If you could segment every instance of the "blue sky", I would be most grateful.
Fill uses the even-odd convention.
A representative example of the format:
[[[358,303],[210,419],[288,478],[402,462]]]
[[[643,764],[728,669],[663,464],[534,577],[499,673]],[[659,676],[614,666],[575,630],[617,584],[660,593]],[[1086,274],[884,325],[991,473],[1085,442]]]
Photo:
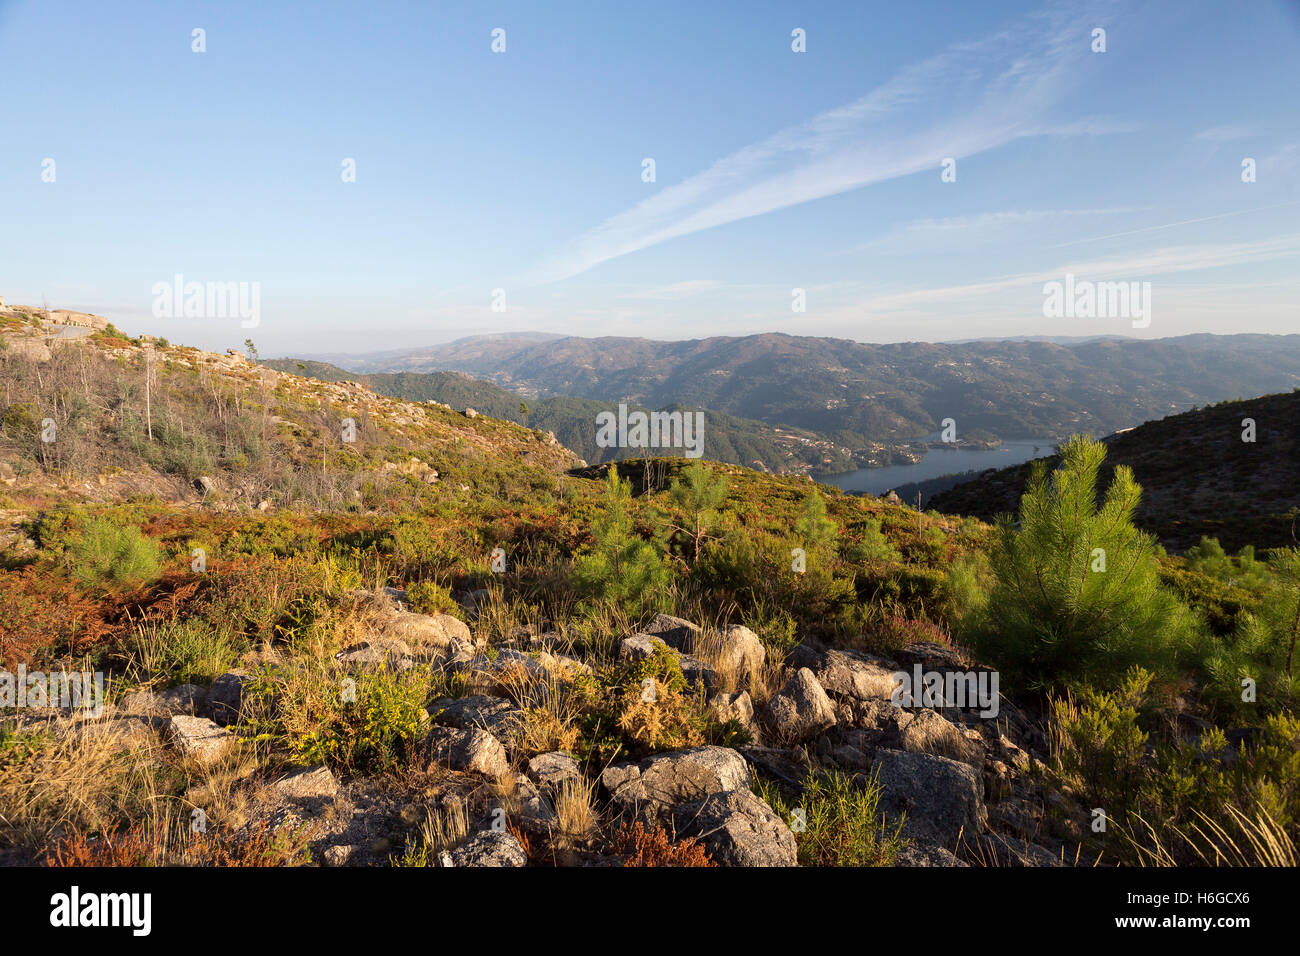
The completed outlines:
[[[0,217],[0,296],[106,314],[124,329],[216,349],[253,337],[264,355],[378,351],[513,330],[681,338],[777,331],[880,342],[996,336],[1300,331],[1300,3],[1282,2],[923,3],[547,4],[69,2],[0,1]],[[1151,282],[1151,325],[1138,331],[1125,318],[1045,318],[1043,285],[1070,272],[1084,280]],[[189,281],[260,283],[261,322],[250,331],[232,317],[154,318],[153,285],[180,273]],[[1106,53],[1091,51],[1093,28],[1106,29]],[[191,52],[193,29],[206,30],[206,53]],[[956,159],[956,182],[941,182],[941,162]],[[1243,158],[1256,160],[1257,181],[1242,183]],[[791,51],[793,29],[806,30],[806,53]],[[506,52],[491,52],[493,29],[505,29]],[[344,159],[356,160],[356,182],[341,181]],[[805,289],[806,311],[792,312],[793,289]],[[656,162],[654,183],[641,180],[645,157]],[[44,160],[55,160],[55,182],[42,182]],[[492,311],[495,290],[504,289],[505,312]]]

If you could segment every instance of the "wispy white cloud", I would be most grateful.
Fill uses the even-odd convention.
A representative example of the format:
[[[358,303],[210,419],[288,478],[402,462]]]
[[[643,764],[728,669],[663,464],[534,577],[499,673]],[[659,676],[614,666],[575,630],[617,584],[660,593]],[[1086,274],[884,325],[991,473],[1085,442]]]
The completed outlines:
[[[1253,132],[1251,128],[1243,125],[1223,125],[1202,130],[1195,134],[1195,139],[1215,143],[1219,143],[1242,139],[1251,136]]]
[[[900,223],[884,235],[849,249],[847,253],[888,251],[893,252],[911,251],[920,247],[933,248],[935,244],[951,240],[963,242],[983,241],[1000,233],[1021,233],[1027,228],[1042,223],[1053,223],[1066,219],[1125,214],[1144,211],[1144,207],[1123,206],[1095,208],[1002,210],[964,216],[918,219]]]
[[[718,280],[687,280],[657,287],[632,291],[620,294],[617,298],[644,300],[675,300],[714,290],[725,284]]]
[[[1064,125],[1055,122],[1052,109],[1089,71],[1089,31],[1099,20],[1088,11],[1058,9],[1042,12],[980,41],[960,44],[902,71],[893,79],[855,101],[724,156],[707,169],[610,218],[565,245],[524,280],[547,283],[580,274],[604,262],[674,238],[884,181],[928,170],[937,177],[942,159],[968,157],[1028,136],[1088,134],[1108,130],[1102,119]]]
[[[851,307],[863,313],[888,312],[911,307],[973,300],[1018,289],[1039,289],[1043,283],[1062,279],[1067,272],[1081,279],[1104,281],[1143,279],[1235,265],[1239,265],[1300,256],[1300,233],[1247,242],[1174,246],[1129,256],[1068,262],[1051,269],[992,278],[984,281],[943,287],[882,294],[857,302]]]

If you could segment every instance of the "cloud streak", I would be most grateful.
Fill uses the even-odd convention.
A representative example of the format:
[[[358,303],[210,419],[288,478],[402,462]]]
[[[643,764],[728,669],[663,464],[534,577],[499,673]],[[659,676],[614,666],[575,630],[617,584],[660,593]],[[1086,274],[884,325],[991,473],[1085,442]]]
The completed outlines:
[[[1054,121],[1053,108],[1089,72],[1089,30],[1098,20],[1088,13],[1048,11],[979,41],[961,44],[906,69],[883,85],[847,105],[823,113],[719,159],[712,166],[614,216],[564,245],[524,280],[541,283],[568,279],[607,261],[679,237],[926,170],[937,176],[944,157],[966,158],[1026,137],[1044,135],[1086,135],[1117,130],[1101,120],[1065,127]]]

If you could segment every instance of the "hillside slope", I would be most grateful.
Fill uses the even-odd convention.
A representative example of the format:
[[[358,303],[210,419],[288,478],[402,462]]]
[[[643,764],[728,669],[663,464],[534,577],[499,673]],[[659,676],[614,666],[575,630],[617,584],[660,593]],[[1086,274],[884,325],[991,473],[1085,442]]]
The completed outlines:
[[[365,508],[385,488],[406,484],[411,496],[429,495],[440,480],[470,488],[481,482],[516,484],[540,481],[581,464],[577,457],[544,432],[481,416],[473,418],[437,403],[396,400],[354,382],[324,382],[248,363],[239,353],[223,355],[123,335],[98,316],[80,326],[16,306],[0,312],[0,371],[6,384],[0,410],[0,487],[8,497],[48,496],[111,499],[149,493],[168,500],[201,499],[231,508],[301,504],[327,509]]]
[[[1144,491],[1136,522],[1156,534],[1170,548],[1180,551],[1195,544],[1202,535],[1217,537],[1231,551],[1247,544],[1269,548],[1292,544],[1293,519],[1287,514],[1300,506],[1300,392],[1296,391],[1243,401],[1234,401],[1153,421],[1109,439],[1108,466],[1129,465]],[[1028,464],[986,473],[931,498],[928,506],[943,512],[990,519],[1000,512],[1014,512],[1032,465]],[[1242,441],[1244,419],[1255,420],[1255,442]]]
[[[585,460],[596,463],[636,456],[643,450],[631,448],[600,448],[595,444],[596,415],[616,407],[616,401],[560,396],[527,399],[527,415],[521,410],[522,396],[501,386],[458,372],[355,373],[323,361],[284,358],[267,360],[263,364],[280,370],[330,381],[356,381],[381,394],[408,400],[443,402],[457,409],[471,407],[490,416],[529,425],[554,434],[561,443]],[[811,430],[774,426],[758,421],[705,409],[705,459],[756,468],[779,474],[833,474],[864,467],[915,461],[922,452],[909,444],[860,443],[852,447],[839,444]],[[688,406],[671,404],[655,410],[688,410]],[[630,410],[648,410],[647,406],[632,401]]]

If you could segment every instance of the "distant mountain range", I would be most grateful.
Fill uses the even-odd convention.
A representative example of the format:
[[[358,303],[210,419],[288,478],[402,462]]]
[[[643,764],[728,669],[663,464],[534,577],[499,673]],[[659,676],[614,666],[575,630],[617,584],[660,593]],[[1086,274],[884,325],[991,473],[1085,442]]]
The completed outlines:
[[[1197,543],[1202,535],[1217,537],[1231,551],[1247,544],[1271,548],[1293,544],[1292,532],[1300,534],[1294,511],[1300,504],[1300,390],[1296,391],[1243,401],[1232,401],[1154,421],[1108,438],[1107,483],[1114,465],[1129,465],[1144,492],[1135,523],[1155,533],[1169,549],[1181,551]],[[920,491],[936,490],[926,506],[945,513],[972,515],[989,521],[1000,513],[1015,513],[1032,463],[985,472],[945,491],[920,485]],[[1245,418],[1254,421],[1254,442],[1243,441]],[[1056,458],[1045,459],[1053,467]]]
[[[1204,404],[1289,390],[1300,383],[1300,335],[1194,335],[1152,340],[1085,337],[1078,341],[985,340],[963,343],[870,345],[847,340],[773,333],[672,342],[638,338],[589,338],[532,333],[475,336],[438,346],[352,357],[335,356],[331,364],[352,374],[391,376],[419,372],[461,372],[501,387],[515,407],[519,396],[537,405],[538,416],[554,411],[537,400],[556,398],[595,401],[604,409],[621,400],[645,408],[688,407],[734,417],[736,432],[749,431],[738,459],[706,443],[707,457],[744,464],[760,461],[773,470],[809,469],[824,473],[907,460],[915,442],[939,431],[945,418],[954,419],[959,440],[1062,438],[1076,432],[1104,435]],[[443,379],[420,384],[413,379],[372,379],[375,390],[408,398],[442,396],[469,387]],[[550,420],[579,447],[594,439],[594,417],[583,407],[581,420]],[[801,432],[799,452],[777,433],[759,427]]]

